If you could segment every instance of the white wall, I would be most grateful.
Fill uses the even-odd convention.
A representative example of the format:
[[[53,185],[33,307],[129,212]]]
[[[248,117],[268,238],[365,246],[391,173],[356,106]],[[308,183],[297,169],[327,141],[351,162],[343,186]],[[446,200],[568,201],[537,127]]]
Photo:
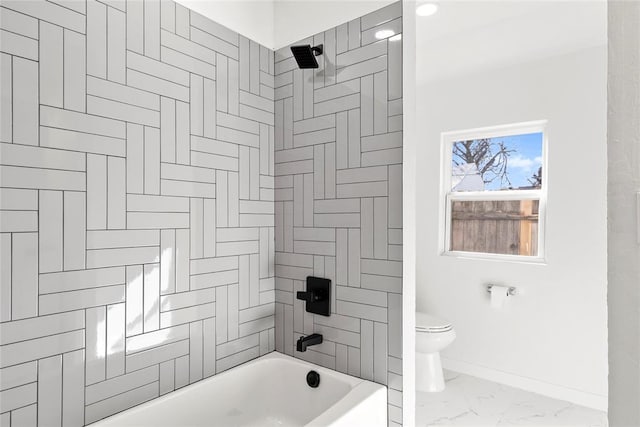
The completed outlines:
[[[396,0],[276,0],[274,11],[275,22],[274,47],[280,48],[325,30],[354,19],[392,3]]]
[[[236,32],[257,42],[271,49],[274,49],[274,4],[273,0],[177,0],[177,2],[231,29]]]
[[[452,78],[426,81],[420,79],[426,67],[440,66],[427,51],[418,55],[418,134],[423,136],[418,152],[420,192],[418,196],[417,308],[452,320],[457,332],[458,338],[443,354],[446,366],[459,370],[598,408],[606,408],[607,381],[606,245],[606,49],[602,46],[568,54],[476,72],[472,70]],[[546,264],[528,264],[453,258],[438,255],[439,219],[440,132],[542,119],[548,120],[549,152],[549,178]],[[518,294],[501,310],[491,309],[485,286],[489,282],[518,287]]]
[[[611,427],[640,425],[640,408],[637,402],[640,395],[640,285],[640,247],[638,237],[638,206],[634,206],[640,187],[640,3],[612,1],[609,7],[609,139],[608,143],[609,169],[608,215],[609,219],[608,237],[609,249],[609,359],[610,365],[609,388],[609,419]]]

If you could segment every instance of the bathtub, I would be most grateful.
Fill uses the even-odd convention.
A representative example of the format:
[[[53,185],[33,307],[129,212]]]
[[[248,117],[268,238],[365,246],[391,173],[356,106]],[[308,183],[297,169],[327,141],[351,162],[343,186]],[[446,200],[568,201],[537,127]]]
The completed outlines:
[[[235,426],[307,426],[374,427],[387,425],[387,390],[384,386],[314,365],[276,352],[272,352],[259,358],[184,388],[94,423],[91,427],[213,426],[228,427]],[[311,388],[307,383],[306,376],[311,369],[320,374],[320,382],[318,388]]]

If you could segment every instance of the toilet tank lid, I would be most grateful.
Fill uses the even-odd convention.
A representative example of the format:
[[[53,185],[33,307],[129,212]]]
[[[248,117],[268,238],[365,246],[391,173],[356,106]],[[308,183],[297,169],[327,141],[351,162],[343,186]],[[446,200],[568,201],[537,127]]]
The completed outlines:
[[[451,327],[451,323],[443,319],[436,316],[420,312],[416,312],[416,329],[445,329]]]

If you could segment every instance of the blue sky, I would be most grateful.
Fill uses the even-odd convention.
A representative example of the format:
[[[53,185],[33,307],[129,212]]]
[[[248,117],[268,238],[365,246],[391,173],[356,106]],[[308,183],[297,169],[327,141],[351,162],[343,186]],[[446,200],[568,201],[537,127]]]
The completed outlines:
[[[542,164],[542,145],[543,133],[532,133],[530,134],[515,135],[513,136],[491,138],[491,142],[504,142],[508,150],[514,150],[509,156],[507,174],[513,188],[531,186],[529,180]],[[499,190],[502,186],[501,179],[496,179],[485,186],[485,190]]]
[[[518,135],[506,137],[492,138],[492,141],[503,141],[509,150],[515,150],[509,155],[507,174],[511,183],[514,188],[522,187],[531,185],[528,180],[538,169],[542,164],[542,133],[534,133],[530,134]],[[494,180],[486,189],[496,190],[500,188],[500,184],[499,180]]]

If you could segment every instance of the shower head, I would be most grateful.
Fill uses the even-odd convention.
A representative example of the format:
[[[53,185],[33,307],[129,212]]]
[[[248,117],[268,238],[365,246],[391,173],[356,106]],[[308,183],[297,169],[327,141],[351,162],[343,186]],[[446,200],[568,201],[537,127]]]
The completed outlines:
[[[315,56],[321,55],[323,52],[323,45],[321,44],[314,47],[307,45],[291,46],[291,50],[295,59],[300,69],[314,68],[318,68],[319,66]]]

